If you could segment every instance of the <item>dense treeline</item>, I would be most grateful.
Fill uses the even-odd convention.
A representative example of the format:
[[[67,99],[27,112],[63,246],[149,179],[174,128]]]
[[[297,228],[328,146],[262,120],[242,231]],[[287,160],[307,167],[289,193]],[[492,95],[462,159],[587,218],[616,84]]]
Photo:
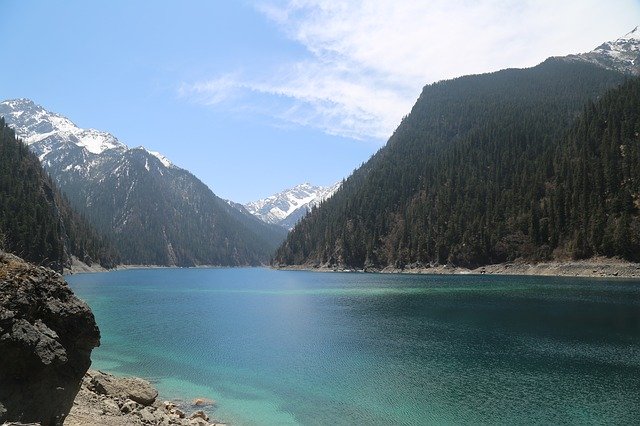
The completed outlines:
[[[263,223],[248,213],[240,212],[218,197],[203,183],[184,169],[161,167],[159,160],[144,151],[133,149],[124,153],[116,152],[102,155],[102,166],[93,166],[100,171],[88,177],[67,172],[65,163],[49,165],[48,170],[69,196],[73,206],[83,213],[99,231],[112,237],[123,263],[188,266],[201,265],[223,265],[227,266],[256,265],[267,263],[277,247],[285,238],[287,231],[280,227]]]
[[[117,260],[117,256],[109,244],[94,231],[80,215],[71,209],[67,200],[58,190],[50,178],[43,170],[38,159],[27,146],[16,138],[14,131],[5,124],[4,119],[0,118],[0,249],[15,253],[28,261],[49,266],[59,270],[64,266],[69,264],[71,254],[88,263],[98,262],[104,266],[113,266]]]
[[[618,256],[639,261],[637,205],[638,187],[638,81],[633,81],[595,103],[587,103],[623,82],[626,76],[590,64],[551,59],[531,69],[510,70],[440,82],[426,87],[409,115],[403,121],[385,147],[351,175],[335,195],[300,222],[277,252],[276,264],[318,264],[359,268],[445,263],[471,267],[521,258],[531,260],[581,258],[595,255]]]

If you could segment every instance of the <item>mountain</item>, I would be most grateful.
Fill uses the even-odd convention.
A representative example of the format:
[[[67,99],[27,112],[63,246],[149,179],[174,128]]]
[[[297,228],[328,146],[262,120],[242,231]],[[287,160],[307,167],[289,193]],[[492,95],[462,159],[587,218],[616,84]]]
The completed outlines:
[[[615,256],[638,260],[638,204],[637,109],[613,109],[614,101],[602,106],[603,99],[616,99],[616,93],[604,95],[630,78],[616,66],[575,58],[551,58],[530,69],[509,69],[487,74],[468,76],[428,85],[385,146],[343,182],[341,190],[299,222],[276,253],[273,264],[367,268],[419,266],[443,263],[471,267],[517,259],[538,260],[580,258],[594,255]],[[636,106],[635,99],[625,95],[619,100]],[[636,44],[629,43],[630,56]],[[590,117],[593,110],[598,111],[596,119]]]
[[[67,199],[63,196],[42,167],[36,155],[31,152],[24,143],[17,139],[13,130],[0,117],[0,250],[5,250],[19,255],[32,262],[52,267],[60,271],[71,263],[71,256],[75,256],[89,265],[96,261],[106,267],[112,267],[117,261],[117,256],[111,244],[91,227],[84,218],[71,208]]]
[[[285,233],[281,228],[266,224],[246,212],[238,211],[219,198],[205,185],[189,172],[174,165],[159,153],[140,147],[130,149],[111,134],[91,129],[82,129],[63,116],[48,111],[27,99],[0,102],[0,114],[38,157],[47,171],[68,196],[71,203],[101,232],[112,237],[124,263],[190,266],[203,264],[226,265],[254,265],[268,261],[273,251],[284,237]]]
[[[591,52],[575,55],[569,55],[566,59],[586,61],[593,63],[603,67],[635,75],[640,75],[640,30],[636,26],[632,31],[613,41],[606,42],[596,48]]]
[[[301,184],[260,200],[248,203],[244,207],[252,214],[267,223],[279,225],[290,230],[294,227],[297,222],[308,213],[311,209],[330,197],[337,191],[342,182],[339,182],[327,187],[317,186],[306,183]]]

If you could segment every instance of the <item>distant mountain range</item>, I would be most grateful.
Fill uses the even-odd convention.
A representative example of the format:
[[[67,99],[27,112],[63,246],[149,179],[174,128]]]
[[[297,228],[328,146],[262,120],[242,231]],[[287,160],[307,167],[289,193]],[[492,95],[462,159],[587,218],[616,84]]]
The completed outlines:
[[[244,207],[252,214],[267,223],[278,225],[288,229],[292,229],[298,221],[306,215],[311,209],[330,197],[339,189],[341,182],[339,182],[327,187],[317,186],[306,183],[298,185],[266,198],[245,204]]]
[[[254,265],[267,262],[272,252],[285,236],[286,231],[277,226],[266,224],[244,210],[239,210],[217,196],[205,185],[189,172],[174,165],[161,154],[141,147],[129,148],[111,134],[97,130],[80,128],[67,118],[49,111],[27,99],[18,99],[0,102],[0,114],[37,156],[47,171],[66,194],[74,207],[85,216],[99,231],[113,239],[123,263],[190,266],[195,265]]]
[[[470,267],[516,260],[537,261],[554,259],[561,260],[606,256],[640,261],[640,79],[636,77],[640,72],[640,36],[638,28],[620,38],[603,44],[591,52],[550,59],[529,69],[508,69],[486,74],[462,77],[425,86],[409,115],[404,118],[385,146],[345,180],[339,191],[298,223],[276,253],[274,264],[358,268],[419,268],[445,264]]]

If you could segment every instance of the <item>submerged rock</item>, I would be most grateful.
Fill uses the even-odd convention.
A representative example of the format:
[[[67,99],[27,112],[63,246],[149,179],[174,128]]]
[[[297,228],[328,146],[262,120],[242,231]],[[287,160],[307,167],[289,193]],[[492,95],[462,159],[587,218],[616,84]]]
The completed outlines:
[[[93,314],[85,303],[75,297],[61,275],[49,269],[32,265],[13,255],[0,252],[0,353],[2,357],[0,364],[0,424],[6,422],[39,423],[45,426],[61,424],[73,405],[74,399],[80,388],[83,376],[90,366],[90,355],[93,348],[99,346],[100,336]]]

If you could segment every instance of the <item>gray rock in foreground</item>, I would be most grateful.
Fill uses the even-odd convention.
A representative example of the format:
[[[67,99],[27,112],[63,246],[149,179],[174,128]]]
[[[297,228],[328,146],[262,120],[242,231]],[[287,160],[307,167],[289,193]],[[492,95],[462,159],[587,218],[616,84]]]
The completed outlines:
[[[62,276],[47,268],[33,266],[14,256],[0,252],[0,422],[40,423],[45,426],[62,424],[71,408],[84,376],[90,365],[90,355],[93,348],[99,346],[100,336],[93,314],[86,304],[74,296]]]
[[[117,377],[102,372],[98,372],[91,377],[91,384],[96,393],[106,395],[112,397],[121,397],[130,399],[137,403],[146,406],[153,404],[158,395],[158,391],[147,381],[136,377]]]

